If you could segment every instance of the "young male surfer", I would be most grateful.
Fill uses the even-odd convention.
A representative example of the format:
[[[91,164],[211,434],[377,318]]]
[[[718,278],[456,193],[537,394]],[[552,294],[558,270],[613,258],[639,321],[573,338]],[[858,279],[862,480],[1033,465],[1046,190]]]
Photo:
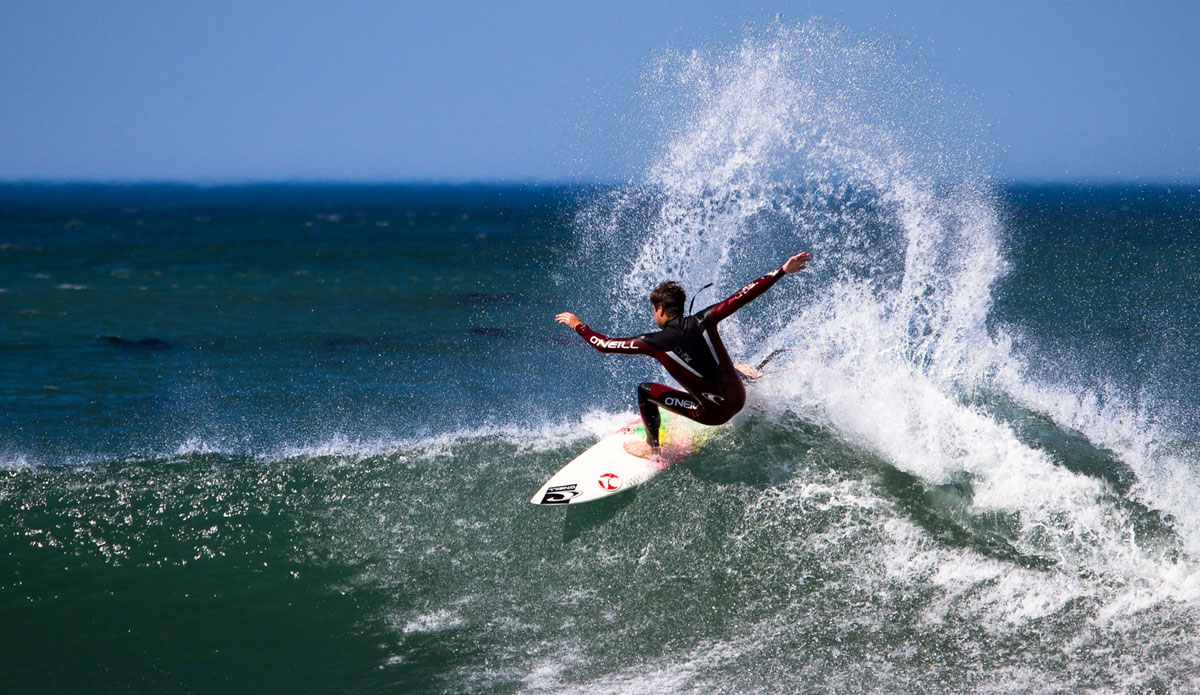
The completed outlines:
[[[646,434],[646,444],[638,442],[626,445],[627,452],[646,458],[659,452],[660,407],[706,425],[718,425],[726,422],[742,409],[745,401],[745,391],[738,373],[756,376],[750,366],[732,363],[717,331],[719,322],[766,291],[783,275],[803,270],[811,259],[810,253],[804,252],[789,258],[783,265],[748,284],[724,300],[690,316],[684,316],[685,292],[676,282],[665,282],[651,292],[650,297],[654,320],[660,331],[631,338],[611,339],[591,329],[570,312],[559,313],[555,320],[572,328],[601,353],[644,354],[654,357],[686,391],[680,391],[658,383],[641,383],[638,388],[638,403]]]

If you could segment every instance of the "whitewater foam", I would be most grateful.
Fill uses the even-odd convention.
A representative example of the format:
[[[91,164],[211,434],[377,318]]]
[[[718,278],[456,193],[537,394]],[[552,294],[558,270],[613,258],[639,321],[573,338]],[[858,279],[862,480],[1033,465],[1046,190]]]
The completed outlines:
[[[806,274],[782,279],[771,291],[721,325],[730,350],[758,360],[782,348],[755,400],[771,420],[793,413],[879,461],[881,476],[890,468],[916,477],[926,491],[950,485],[955,492],[942,522],[964,529],[978,545],[945,544],[861,482],[797,481],[764,491],[745,511],[754,526],[735,537],[738,546],[752,546],[763,528],[784,528],[799,516],[838,511],[849,528],[830,528],[802,540],[843,554],[849,576],[887,593],[898,585],[936,594],[920,614],[928,629],[969,620],[1000,637],[1060,623],[1086,645],[1143,617],[1177,606],[1193,621],[1198,603],[1200,520],[1193,503],[1200,491],[1200,463],[1155,414],[1149,396],[1136,409],[1114,389],[1098,395],[1083,388],[1065,370],[1060,384],[1032,374],[1037,353],[1019,353],[1011,331],[991,317],[993,288],[1008,270],[1000,210],[983,169],[987,159],[977,134],[948,117],[942,95],[886,41],[857,41],[818,22],[796,27],[777,24],[730,49],[665,56],[656,67],[649,90],[656,109],[671,118],[661,150],[645,174],[579,215],[585,246],[611,264],[613,324],[639,312],[649,289],[668,277],[692,288],[714,281],[718,299],[800,249],[815,256]],[[995,388],[1113,454],[1137,476],[1131,490],[1117,489],[1102,476],[1069,469],[1053,452],[1021,440],[1017,424],[977,402],[978,393]],[[734,660],[757,647],[735,640],[689,653],[687,673],[670,668],[654,681],[666,690],[687,690],[710,648]],[[1014,676],[1039,692],[1057,688],[1045,669],[996,664],[976,685],[983,692]],[[852,511],[882,519],[883,536],[870,540],[878,555],[844,557],[848,534],[861,533]],[[767,621],[756,639],[777,640],[789,627]],[[596,692],[627,688],[631,681],[593,683]],[[1110,669],[1099,681],[1137,683]]]
[[[1064,426],[1080,432],[1097,445],[1112,451],[1131,468],[1137,478],[1129,494],[1152,508],[1167,511],[1189,554],[1200,555],[1200,514],[1196,514],[1194,500],[1200,497],[1200,455],[1180,435],[1161,423],[1155,407],[1164,407],[1150,395],[1142,395],[1140,407],[1130,407],[1115,386],[1098,391],[1077,389],[1069,384],[1051,382],[1031,376],[1026,361],[1012,355],[1005,355],[996,371],[995,382],[1031,409],[1046,413]]]

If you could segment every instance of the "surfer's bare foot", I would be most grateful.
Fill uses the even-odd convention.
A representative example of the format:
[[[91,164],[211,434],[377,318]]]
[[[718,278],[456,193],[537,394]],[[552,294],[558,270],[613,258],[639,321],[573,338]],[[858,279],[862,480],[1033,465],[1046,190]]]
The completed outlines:
[[[737,371],[751,379],[756,379],[761,377],[762,373],[748,364],[735,364],[734,366]]]
[[[649,459],[659,454],[659,447],[651,447],[648,443],[643,440],[636,440],[632,441],[628,441],[624,443],[624,449],[629,454],[641,458]]]

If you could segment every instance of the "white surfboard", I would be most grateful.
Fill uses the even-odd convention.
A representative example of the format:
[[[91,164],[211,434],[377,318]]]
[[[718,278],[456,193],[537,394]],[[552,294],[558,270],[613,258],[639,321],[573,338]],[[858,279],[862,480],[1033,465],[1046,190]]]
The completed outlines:
[[[627,453],[623,447],[626,442],[644,440],[645,432],[640,417],[634,419],[616,431],[608,435],[567,464],[546,482],[529,501],[533,504],[549,506],[590,502],[617,494],[642,484],[678,462],[704,440],[711,428],[663,411],[660,438],[662,455],[644,459]]]

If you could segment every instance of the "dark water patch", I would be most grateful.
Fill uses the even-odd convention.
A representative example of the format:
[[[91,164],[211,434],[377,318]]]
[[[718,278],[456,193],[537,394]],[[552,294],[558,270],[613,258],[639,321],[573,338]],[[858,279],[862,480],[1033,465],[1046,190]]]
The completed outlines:
[[[133,340],[124,338],[117,336],[106,335],[98,338],[104,342],[130,352],[156,352],[169,350],[173,347],[172,344],[164,340],[155,338],[146,338]]]
[[[376,337],[352,336],[346,336],[344,337],[326,338],[319,341],[318,345],[321,349],[330,350],[351,350],[366,347],[377,347],[385,343],[384,339]]]
[[[488,292],[471,292],[459,295],[458,302],[461,304],[477,307],[511,305],[519,303],[523,298],[519,295],[509,292],[490,293]]]
[[[311,341],[307,341],[315,351],[334,354],[355,353],[368,353],[375,355],[382,353],[409,353],[419,351],[426,346],[415,341],[399,337],[379,335],[375,336],[359,335],[360,336],[348,335],[316,338]]]

